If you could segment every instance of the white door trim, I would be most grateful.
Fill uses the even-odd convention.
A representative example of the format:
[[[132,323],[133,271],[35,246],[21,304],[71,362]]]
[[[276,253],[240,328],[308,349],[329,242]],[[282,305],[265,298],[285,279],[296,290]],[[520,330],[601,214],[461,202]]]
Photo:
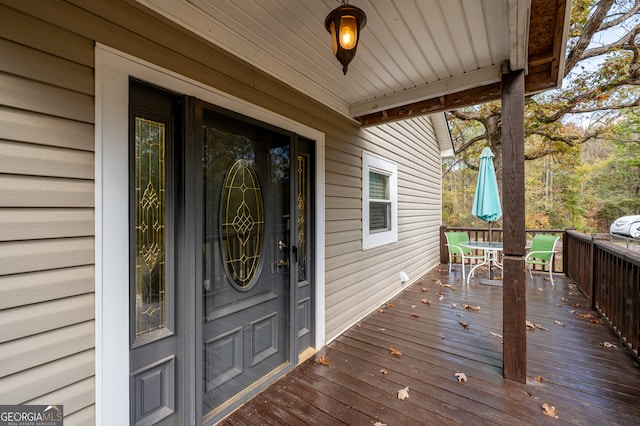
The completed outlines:
[[[293,132],[316,141],[315,159],[316,163],[316,240],[315,346],[319,350],[325,343],[325,213],[325,136],[322,132],[167,70],[97,43],[95,54],[95,207],[96,327],[96,423],[100,425],[129,424],[129,265],[128,206],[129,188],[128,175],[128,102],[129,78],[134,77],[182,94],[188,95]]]

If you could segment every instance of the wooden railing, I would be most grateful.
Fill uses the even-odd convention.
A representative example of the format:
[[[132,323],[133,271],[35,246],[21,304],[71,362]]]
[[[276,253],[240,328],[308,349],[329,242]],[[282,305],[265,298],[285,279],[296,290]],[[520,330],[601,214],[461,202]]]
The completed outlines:
[[[440,263],[445,264],[449,263],[448,252],[444,232],[451,231],[464,231],[468,233],[470,241],[489,241],[489,228],[455,227],[441,226],[440,231]],[[562,273],[566,272],[564,246],[565,230],[559,229],[526,229],[527,241],[527,246],[530,246],[533,236],[537,234],[546,234],[559,235],[561,238],[556,247],[558,252],[554,257],[553,273]],[[491,240],[499,242],[503,241],[503,228],[492,228],[491,232],[492,236]],[[533,270],[536,270],[540,267],[537,267]]]
[[[589,297],[592,308],[598,311],[622,342],[636,358],[640,360],[638,352],[640,345],[640,253],[636,253],[623,246],[610,242],[608,236],[597,238],[568,229],[566,241],[568,253],[567,274],[572,277],[583,292]]]

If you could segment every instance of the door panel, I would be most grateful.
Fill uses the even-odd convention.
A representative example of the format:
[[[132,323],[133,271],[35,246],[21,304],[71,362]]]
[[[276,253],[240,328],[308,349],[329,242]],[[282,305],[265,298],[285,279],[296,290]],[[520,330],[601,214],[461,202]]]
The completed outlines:
[[[202,415],[207,414],[270,372],[289,361],[290,333],[289,305],[290,283],[289,255],[290,209],[290,163],[291,135],[203,105],[201,113],[202,123],[196,125],[202,146],[202,353],[203,360]]]
[[[177,367],[180,359],[178,352],[178,326],[176,322],[176,301],[175,222],[176,212],[175,199],[178,169],[176,165],[175,139],[182,136],[182,98],[178,96],[132,80],[130,84],[130,223],[129,227],[130,239],[130,378],[131,424],[138,425],[161,424],[177,424],[179,420],[179,410],[176,399],[180,378]]]

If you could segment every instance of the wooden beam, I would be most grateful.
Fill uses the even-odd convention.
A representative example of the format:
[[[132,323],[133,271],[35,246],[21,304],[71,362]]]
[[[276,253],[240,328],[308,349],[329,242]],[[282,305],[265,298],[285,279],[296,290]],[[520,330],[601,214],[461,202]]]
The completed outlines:
[[[524,201],[524,106],[525,86],[524,69],[503,74],[502,79],[502,186],[504,243],[503,272],[503,373],[504,377],[522,383],[526,383],[526,294],[524,260],[526,240]]]

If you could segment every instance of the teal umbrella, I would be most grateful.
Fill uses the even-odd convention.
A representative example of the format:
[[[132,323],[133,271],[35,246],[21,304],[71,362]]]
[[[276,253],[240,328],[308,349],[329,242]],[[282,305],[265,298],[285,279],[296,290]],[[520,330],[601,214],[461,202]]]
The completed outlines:
[[[491,228],[492,222],[496,221],[502,216],[502,212],[497,181],[493,160],[494,155],[489,147],[485,147],[480,156],[480,163],[476,190],[471,213],[482,220],[489,223],[489,241],[492,241]]]

